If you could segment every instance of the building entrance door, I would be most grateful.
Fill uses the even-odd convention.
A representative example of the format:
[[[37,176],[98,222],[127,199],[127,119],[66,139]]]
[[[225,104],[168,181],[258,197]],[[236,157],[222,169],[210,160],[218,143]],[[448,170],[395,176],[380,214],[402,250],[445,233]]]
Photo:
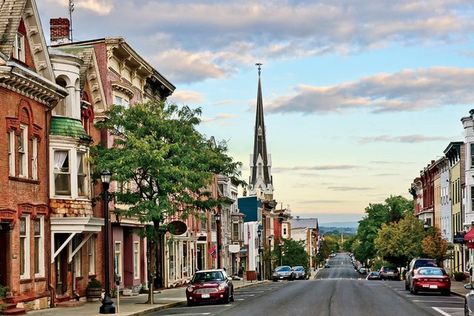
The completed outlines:
[[[9,224],[4,223],[0,223],[0,285],[8,286],[8,269],[9,265],[8,263],[9,253],[11,248],[10,243],[10,228]]]
[[[65,247],[58,255],[55,259],[56,289],[56,295],[64,295],[67,291],[67,277],[68,273],[67,252],[67,247]],[[55,234],[55,249],[59,249],[60,246],[65,242],[67,238],[67,234]]]

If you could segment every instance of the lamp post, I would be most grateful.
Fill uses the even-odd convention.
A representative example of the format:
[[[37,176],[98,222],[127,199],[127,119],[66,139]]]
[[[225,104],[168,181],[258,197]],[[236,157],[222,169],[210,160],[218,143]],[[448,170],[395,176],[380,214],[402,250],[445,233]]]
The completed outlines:
[[[268,236],[269,242],[269,247],[268,254],[269,252],[268,263],[269,261],[268,268],[269,266],[268,271],[269,278],[271,278],[272,268],[272,262],[271,258],[272,248],[272,243],[273,235],[269,235],[271,236]]]
[[[105,290],[105,294],[101,305],[99,310],[100,314],[115,314],[115,306],[114,306],[110,296],[110,279],[109,275],[110,271],[109,256],[110,256],[109,241],[109,211],[108,207],[109,199],[108,193],[110,181],[112,175],[110,171],[106,170],[101,172],[101,179],[103,190],[103,200],[104,222],[105,227],[104,228],[103,248],[105,252],[104,265]]]
[[[262,225],[258,225],[257,233],[258,237],[258,244],[259,262],[259,270],[258,279],[261,280],[262,280],[262,263],[261,246],[261,241],[262,229]]]
[[[216,237],[217,243],[217,268],[221,268],[220,255],[220,250],[221,246],[220,239],[221,239],[220,226],[221,216],[219,212],[216,212],[215,214],[216,226]]]

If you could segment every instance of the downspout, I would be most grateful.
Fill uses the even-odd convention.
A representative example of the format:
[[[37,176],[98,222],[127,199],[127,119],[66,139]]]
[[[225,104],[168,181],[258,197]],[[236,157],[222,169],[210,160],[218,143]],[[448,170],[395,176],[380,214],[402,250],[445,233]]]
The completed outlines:
[[[47,118],[51,118],[51,108],[47,108],[45,112],[45,129],[46,157],[46,170],[48,170],[46,180],[46,186],[48,194],[48,200],[49,222],[51,217],[50,198],[50,181],[49,166],[50,162],[49,151],[49,124],[50,120]],[[48,264],[47,275],[48,285],[50,296],[50,308],[55,308],[55,287],[51,284],[52,280],[51,279],[52,275],[51,270],[53,265],[50,263],[51,253],[51,249],[52,245],[48,246],[47,256],[48,260],[45,261],[49,263]],[[49,230],[49,236],[48,240],[51,241],[51,225],[49,225],[50,229]],[[54,267],[54,261],[53,264]]]

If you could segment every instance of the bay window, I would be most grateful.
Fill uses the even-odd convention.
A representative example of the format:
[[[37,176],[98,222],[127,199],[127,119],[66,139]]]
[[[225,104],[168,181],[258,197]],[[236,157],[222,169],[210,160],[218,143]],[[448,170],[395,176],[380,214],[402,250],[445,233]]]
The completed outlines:
[[[71,195],[71,190],[69,160],[69,151],[61,150],[56,150],[54,153],[54,175],[55,195]]]

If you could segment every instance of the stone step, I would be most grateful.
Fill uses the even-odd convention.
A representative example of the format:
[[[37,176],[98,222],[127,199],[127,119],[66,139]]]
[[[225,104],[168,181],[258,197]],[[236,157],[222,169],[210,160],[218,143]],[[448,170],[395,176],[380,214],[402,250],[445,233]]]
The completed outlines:
[[[26,310],[24,308],[20,308],[16,307],[16,304],[7,304],[5,308],[0,312],[1,315],[21,315],[26,314]]]

